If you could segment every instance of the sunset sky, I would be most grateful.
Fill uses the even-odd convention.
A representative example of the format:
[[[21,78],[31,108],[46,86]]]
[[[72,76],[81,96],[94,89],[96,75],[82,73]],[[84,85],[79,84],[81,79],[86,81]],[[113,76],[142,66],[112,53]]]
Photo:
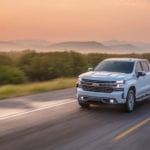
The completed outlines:
[[[0,0],[0,40],[10,40],[34,38],[39,39],[46,39],[53,42],[57,41],[86,40],[95,40],[99,41],[104,40],[113,40],[142,41],[150,42],[150,0]]]

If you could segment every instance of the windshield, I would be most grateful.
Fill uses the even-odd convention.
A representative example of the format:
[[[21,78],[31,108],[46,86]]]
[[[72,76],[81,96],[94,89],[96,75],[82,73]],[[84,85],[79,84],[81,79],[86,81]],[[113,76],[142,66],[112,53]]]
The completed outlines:
[[[104,61],[100,63],[95,69],[95,71],[105,71],[112,72],[127,73],[132,73],[134,65],[134,62],[130,62],[118,61]]]

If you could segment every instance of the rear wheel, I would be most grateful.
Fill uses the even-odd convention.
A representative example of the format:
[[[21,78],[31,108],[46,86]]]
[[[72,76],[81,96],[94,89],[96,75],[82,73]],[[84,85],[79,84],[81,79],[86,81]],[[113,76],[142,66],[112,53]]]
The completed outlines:
[[[126,101],[125,108],[127,112],[132,112],[134,110],[135,104],[135,92],[133,90],[129,90],[127,96]]]

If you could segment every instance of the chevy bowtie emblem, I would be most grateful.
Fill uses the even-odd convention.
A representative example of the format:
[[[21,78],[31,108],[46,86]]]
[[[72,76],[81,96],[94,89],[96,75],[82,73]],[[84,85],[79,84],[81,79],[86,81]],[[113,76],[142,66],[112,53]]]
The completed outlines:
[[[92,86],[98,87],[99,85],[99,83],[92,83]]]

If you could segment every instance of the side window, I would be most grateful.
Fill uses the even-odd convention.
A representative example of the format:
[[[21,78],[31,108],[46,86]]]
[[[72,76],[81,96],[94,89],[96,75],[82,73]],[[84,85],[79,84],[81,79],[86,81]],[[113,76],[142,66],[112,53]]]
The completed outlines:
[[[136,71],[135,69],[136,73],[143,71],[142,68],[141,63],[139,61],[136,65]]]
[[[148,72],[149,72],[149,67],[146,61],[142,61],[141,63],[142,65],[143,71]]]

